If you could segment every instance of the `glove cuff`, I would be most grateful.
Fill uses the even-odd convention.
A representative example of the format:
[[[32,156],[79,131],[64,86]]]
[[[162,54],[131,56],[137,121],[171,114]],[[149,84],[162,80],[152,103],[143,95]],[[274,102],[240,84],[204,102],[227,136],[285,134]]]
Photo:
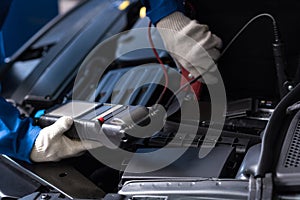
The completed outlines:
[[[191,21],[188,17],[186,17],[183,13],[175,11],[166,17],[160,20],[157,24],[157,28],[161,28],[168,29],[176,31],[180,31],[188,25]]]

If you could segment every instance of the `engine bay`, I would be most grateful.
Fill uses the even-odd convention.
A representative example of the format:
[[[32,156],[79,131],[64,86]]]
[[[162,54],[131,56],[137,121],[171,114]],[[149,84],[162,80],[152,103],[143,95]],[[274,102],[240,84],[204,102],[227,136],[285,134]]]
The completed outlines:
[[[24,116],[33,118],[37,126],[44,127],[51,125],[61,116],[70,116],[74,118],[74,124],[66,136],[76,140],[89,140],[101,142],[103,146],[86,152],[78,157],[51,163],[27,163],[4,156],[0,157],[0,166],[7,174],[2,180],[8,180],[12,177],[24,188],[18,193],[10,191],[9,186],[1,186],[7,197],[18,198],[25,196],[29,199],[59,199],[63,198],[76,199],[161,199],[196,198],[200,195],[222,199],[247,199],[249,190],[256,184],[253,178],[257,175],[258,161],[263,159],[263,153],[266,128],[270,128],[269,121],[285,95],[292,91],[299,81],[299,69],[298,65],[299,47],[291,39],[300,32],[299,27],[288,26],[288,20],[296,14],[276,9],[285,3],[266,1],[260,2],[252,1],[246,7],[235,1],[227,3],[218,2],[219,6],[215,7],[213,2],[190,0],[188,16],[202,23],[209,24],[210,30],[222,38],[226,51],[217,64],[221,79],[216,86],[202,83],[201,91],[196,94],[192,86],[197,80],[182,80],[182,70],[164,48],[160,36],[154,27],[148,28],[149,20],[135,16],[142,6],[135,0],[126,12],[114,9],[111,4],[97,0],[93,0],[81,5],[70,14],[54,23],[52,29],[47,30],[16,54],[8,64],[7,73],[3,80],[3,95],[16,105]],[[59,36],[59,27],[77,20],[85,11],[90,11],[90,15],[72,28],[78,30],[71,36]],[[281,43],[273,42],[274,36],[272,22],[272,16],[279,19],[277,25],[281,32]],[[280,131],[286,131],[293,116],[284,117]],[[283,40],[286,41],[286,58],[281,53]],[[99,25],[95,22],[105,17],[108,22]],[[155,45],[154,49],[149,43],[149,32]],[[105,13],[99,14],[103,6],[107,6]],[[232,7],[235,3],[241,10],[237,11]],[[286,168],[280,168],[284,178]],[[96,36],[86,39],[94,31]],[[156,48],[159,59],[152,52]],[[19,69],[26,69],[23,74],[19,73]],[[122,34],[111,36],[124,30]],[[228,188],[233,189],[227,194]],[[289,105],[297,101],[292,100]]]

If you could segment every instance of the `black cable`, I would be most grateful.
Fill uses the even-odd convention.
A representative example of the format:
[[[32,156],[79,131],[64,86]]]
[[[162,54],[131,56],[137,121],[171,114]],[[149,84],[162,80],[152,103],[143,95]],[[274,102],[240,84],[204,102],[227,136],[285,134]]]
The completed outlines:
[[[206,71],[200,75],[193,79],[183,85],[176,91],[175,91],[171,97],[168,101],[165,106],[165,108],[168,108],[173,101],[176,96],[177,95],[184,90],[184,89],[197,81],[204,75],[208,72],[208,70]]]
[[[274,17],[270,14],[266,13],[262,13],[254,17],[247,22],[240,30],[231,40],[224,49],[221,54],[219,58],[220,59],[227,51],[231,46],[234,41],[236,41],[236,40],[247,27],[253,22],[257,19],[263,17],[267,17],[271,19],[272,20],[274,36],[274,42],[279,41],[279,33],[276,21]]]
[[[257,19],[263,17],[267,17],[271,19],[272,20],[274,36],[274,40],[275,42],[279,42],[280,41],[278,28],[277,25],[275,18],[270,14],[266,13],[262,13],[262,14],[257,15],[248,21],[237,33],[226,46],[222,52],[219,57],[219,59],[224,56],[224,55],[231,46],[233,43],[250,24]],[[176,96],[178,94],[187,87],[193,83],[199,80],[204,75],[215,65],[219,62],[215,61],[212,65],[208,67],[208,68],[205,72],[198,76],[193,79],[182,86],[176,91],[174,93],[169,100],[165,106],[167,108],[168,108]]]

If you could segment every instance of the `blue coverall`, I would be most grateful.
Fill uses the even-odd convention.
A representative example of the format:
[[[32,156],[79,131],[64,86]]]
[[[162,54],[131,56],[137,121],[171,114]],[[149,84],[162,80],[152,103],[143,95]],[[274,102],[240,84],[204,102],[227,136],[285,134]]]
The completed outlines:
[[[22,119],[18,110],[4,99],[5,98],[0,97],[0,153],[25,161],[30,162],[30,154],[36,138],[40,132],[41,128],[37,126],[33,126],[33,120],[30,118],[26,118]]]
[[[142,4],[146,6],[147,10],[147,17],[149,17],[151,21],[155,26],[157,22],[163,18],[171,14],[176,11],[183,12],[184,14],[184,6],[183,1],[185,0],[141,0]]]
[[[32,118],[27,118],[21,119],[19,111],[13,106],[4,99],[5,98],[0,97],[0,154],[4,154],[18,159],[30,162],[30,154],[35,140],[41,129],[41,128],[32,125]],[[12,0],[0,0],[0,28],[1,28]]]

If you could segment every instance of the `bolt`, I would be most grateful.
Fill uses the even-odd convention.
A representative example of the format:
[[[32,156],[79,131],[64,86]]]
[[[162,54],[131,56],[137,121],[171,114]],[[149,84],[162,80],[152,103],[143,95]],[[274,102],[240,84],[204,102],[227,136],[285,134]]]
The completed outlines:
[[[41,199],[45,200],[50,198],[51,197],[47,194],[42,194]]]
[[[194,78],[192,74],[190,72],[188,75],[188,78],[192,79],[193,78]]]
[[[184,98],[185,101],[190,101],[192,98],[193,97],[189,94],[187,94]]]
[[[293,86],[292,85],[288,85],[288,89],[290,92],[293,88]]]

